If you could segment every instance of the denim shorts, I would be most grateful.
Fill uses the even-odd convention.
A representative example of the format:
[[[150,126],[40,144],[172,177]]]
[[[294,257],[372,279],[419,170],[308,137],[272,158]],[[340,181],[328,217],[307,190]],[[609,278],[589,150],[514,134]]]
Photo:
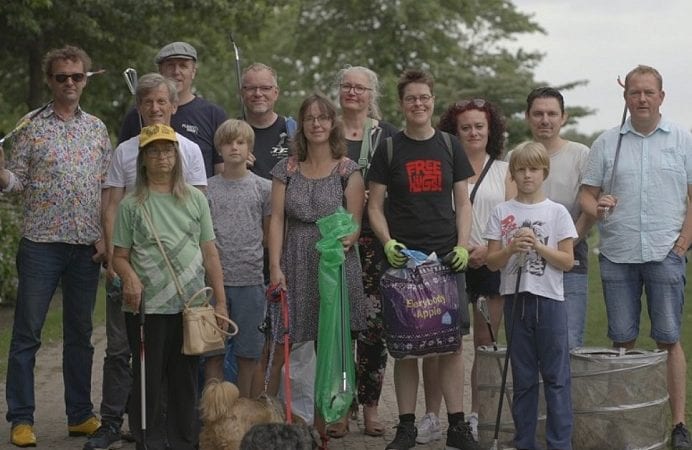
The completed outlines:
[[[642,286],[647,298],[647,309],[651,322],[651,338],[658,343],[669,344],[675,343],[679,341],[684,299],[686,257],[677,255],[671,250],[663,261],[639,263],[613,263],[601,254],[599,260],[608,320],[608,336],[614,343],[625,343],[636,339],[639,333]]]
[[[239,333],[233,339],[234,356],[251,359],[258,359],[261,355],[265,339],[264,335],[259,331],[258,326],[265,320],[266,302],[264,288],[261,284],[251,286],[225,286],[228,309],[230,318],[239,326]]]

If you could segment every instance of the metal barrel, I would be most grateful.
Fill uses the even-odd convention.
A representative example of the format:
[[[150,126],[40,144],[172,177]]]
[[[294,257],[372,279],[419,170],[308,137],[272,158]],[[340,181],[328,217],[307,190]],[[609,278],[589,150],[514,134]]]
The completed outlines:
[[[608,448],[615,449],[645,449],[649,450],[666,448],[670,430],[670,419],[666,375],[667,351],[632,350],[625,352],[610,348],[581,348],[571,351],[572,393],[574,423],[572,443],[575,449],[592,450]]]
[[[495,351],[492,346],[481,346],[476,349],[477,381],[479,400],[479,421],[478,425],[479,441],[483,447],[490,445],[493,441],[501,385],[502,369],[506,351],[506,346],[499,346]],[[499,448],[512,448],[515,429],[511,413],[511,401],[513,392],[511,364],[508,371],[501,418],[499,439]],[[537,437],[540,443],[545,441],[545,404],[542,380],[539,379],[539,405]]]

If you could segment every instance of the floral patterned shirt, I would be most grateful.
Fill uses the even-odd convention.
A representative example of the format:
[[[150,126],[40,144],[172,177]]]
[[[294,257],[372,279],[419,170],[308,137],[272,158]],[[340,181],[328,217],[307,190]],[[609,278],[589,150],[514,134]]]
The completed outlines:
[[[50,105],[40,113],[16,136],[7,167],[10,171],[10,182],[4,191],[23,192],[23,221],[22,236],[34,242],[58,242],[74,244],[92,244],[101,237],[101,188],[111,160],[112,148],[105,124],[98,118],[85,112],[78,108],[74,116],[67,120],[61,119]]]

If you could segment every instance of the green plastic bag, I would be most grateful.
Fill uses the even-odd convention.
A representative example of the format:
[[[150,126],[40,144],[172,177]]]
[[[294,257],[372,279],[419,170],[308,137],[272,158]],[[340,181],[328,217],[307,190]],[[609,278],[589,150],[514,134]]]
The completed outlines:
[[[350,305],[344,265],[345,256],[340,239],[355,232],[358,227],[351,215],[342,206],[336,212],[317,221],[322,238],[316,245],[320,255],[318,280],[319,284],[320,300],[315,387],[315,403],[318,411],[328,424],[342,418],[348,411],[355,395],[355,374],[353,350],[351,343],[350,320]]]

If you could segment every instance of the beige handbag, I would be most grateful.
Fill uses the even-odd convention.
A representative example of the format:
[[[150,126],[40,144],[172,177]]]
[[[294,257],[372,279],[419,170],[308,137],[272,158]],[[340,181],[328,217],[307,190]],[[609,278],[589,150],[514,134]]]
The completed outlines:
[[[161,242],[148,211],[142,207],[144,217],[154,236],[175,284],[179,295],[184,301],[184,307],[182,312],[183,324],[183,339],[182,354],[193,356],[224,349],[226,337],[232,337],[238,333],[238,326],[230,319],[215,312],[214,308],[209,302],[213,293],[212,288],[208,287],[202,288],[190,298],[186,298],[176,274]],[[234,331],[228,332],[219,327],[217,323],[217,318],[225,320]],[[194,300],[200,296],[204,297],[203,303],[199,305],[193,305]]]

